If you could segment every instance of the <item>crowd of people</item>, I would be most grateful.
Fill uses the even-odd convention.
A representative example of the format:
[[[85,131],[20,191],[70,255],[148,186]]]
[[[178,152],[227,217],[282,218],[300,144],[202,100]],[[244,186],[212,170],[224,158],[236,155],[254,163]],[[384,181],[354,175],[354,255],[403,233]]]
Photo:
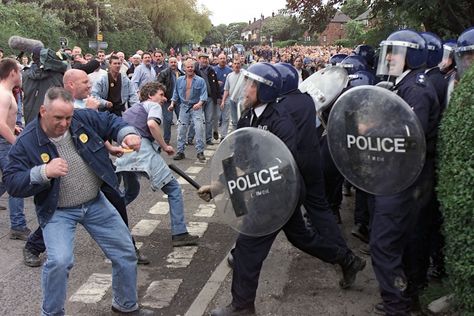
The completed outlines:
[[[375,195],[356,187],[356,206],[352,234],[371,246],[366,249],[371,257],[382,300],[375,308],[376,312],[386,315],[409,315],[420,312],[419,293],[426,285],[428,275],[439,278],[445,275],[440,234],[441,217],[434,189],[435,180],[436,136],[441,115],[448,104],[450,92],[472,62],[474,53],[474,27],[462,33],[457,42],[443,42],[434,34],[403,30],[392,33],[381,45],[378,60],[371,46],[361,44],[355,49],[295,46],[282,49],[265,46],[255,47],[246,54],[232,53],[211,49],[198,49],[182,55],[172,50],[168,55],[161,50],[145,51],[139,50],[127,60],[124,53],[98,51],[96,56],[83,55],[80,46],[65,50],[66,60],[46,49],[33,49],[30,63],[0,56],[0,164],[3,174],[1,193],[9,192],[10,238],[27,241],[23,251],[25,265],[34,267],[42,264],[39,255],[47,250],[48,256],[43,265],[43,294],[42,315],[63,315],[68,275],[73,263],[73,242],[76,224],[81,222],[113,263],[113,312],[127,314],[152,315],[153,311],[139,309],[136,286],[136,263],[148,264],[149,260],[136,247],[128,229],[126,206],[139,195],[138,175],[147,174],[152,190],[161,190],[168,195],[173,247],[196,245],[200,238],[188,233],[184,213],[182,190],[161,156],[162,151],[178,161],[185,159],[185,146],[195,146],[197,160],[205,163],[204,148],[225,139],[230,131],[245,127],[254,127],[270,131],[284,142],[296,160],[306,189],[288,222],[281,228],[294,246],[326,262],[339,265],[343,274],[338,284],[343,290],[352,286],[367,262],[349,249],[337,225],[343,190],[348,195],[350,186],[335,166],[329,151],[325,130],[330,106],[320,111],[311,96],[298,90],[298,86],[313,73],[324,67],[341,67],[345,69],[348,83],[344,91],[356,86],[380,84],[401,97],[413,110],[423,129],[426,143],[425,162],[422,170],[413,183],[400,192]],[[216,316],[255,314],[254,305],[260,270],[278,231],[258,237],[240,234],[228,260],[233,269],[232,304],[210,312]],[[39,225],[33,234],[28,227],[23,210],[23,197],[34,196]],[[208,202],[217,189],[209,184],[198,191],[199,195]],[[177,123],[176,150],[171,144],[171,127]],[[113,168],[109,155],[117,156]],[[119,188],[119,181],[124,182],[124,191]]]

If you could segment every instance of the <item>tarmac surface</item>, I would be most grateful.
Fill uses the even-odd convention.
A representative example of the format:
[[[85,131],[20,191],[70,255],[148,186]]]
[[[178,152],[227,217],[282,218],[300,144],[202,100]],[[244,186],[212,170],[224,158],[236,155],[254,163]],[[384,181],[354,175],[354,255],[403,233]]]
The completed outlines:
[[[172,248],[166,197],[162,192],[152,192],[146,178],[141,179],[141,194],[128,208],[130,227],[143,252],[151,259],[151,265],[138,265],[138,295],[140,304],[160,315],[172,316],[177,315],[207,315],[212,308],[229,304],[231,300],[230,288],[232,273],[225,260],[228,252],[232,247],[237,234],[225,224],[212,202],[206,203],[197,197],[195,189],[177,176],[184,190],[186,218],[190,232],[202,236],[197,247]],[[358,276],[354,286],[347,290],[340,289],[338,283],[341,273],[336,267],[305,254],[294,248],[281,233],[274,244],[262,270],[256,303],[257,315],[322,315],[335,316],[352,315],[357,316],[372,315],[373,305],[379,301],[377,285],[368,256],[364,256],[368,264]],[[75,263],[69,278],[66,306],[66,315],[115,315],[109,310],[112,298],[111,281],[111,265],[96,244],[79,224],[75,244]],[[9,224],[8,211],[0,211],[0,316],[39,315],[41,310],[41,268],[31,268],[22,264],[23,241],[9,239]],[[207,161],[203,163],[197,162],[195,150],[192,146],[186,149],[186,160],[174,161],[169,157],[165,157],[169,163],[173,163],[193,176],[198,183],[205,184],[210,182],[210,160],[218,144],[206,148]],[[345,197],[342,207],[343,223],[340,227],[349,244],[356,254],[360,255],[359,248],[364,244],[349,234],[353,223],[353,197]],[[25,200],[25,211],[29,227],[33,230],[38,226],[31,197]],[[0,205],[7,205],[7,199],[5,194],[0,200]],[[174,135],[171,144],[176,145]]]

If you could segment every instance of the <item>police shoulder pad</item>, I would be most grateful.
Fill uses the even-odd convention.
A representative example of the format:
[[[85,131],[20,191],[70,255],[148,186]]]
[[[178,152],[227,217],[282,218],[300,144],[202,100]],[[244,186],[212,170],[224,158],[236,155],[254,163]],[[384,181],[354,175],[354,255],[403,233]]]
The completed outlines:
[[[416,78],[416,82],[417,84],[422,86],[426,86],[426,82],[427,78],[425,74],[421,73],[419,74],[418,74]]]

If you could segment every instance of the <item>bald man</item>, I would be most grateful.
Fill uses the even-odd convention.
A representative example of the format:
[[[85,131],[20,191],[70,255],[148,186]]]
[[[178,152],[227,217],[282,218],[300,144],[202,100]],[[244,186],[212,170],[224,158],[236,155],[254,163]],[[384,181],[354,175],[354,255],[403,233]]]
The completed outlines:
[[[76,69],[71,69],[66,71],[63,78],[63,84],[65,89],[71,93],[74,99],[74,108],[87,108],[97,110],[100,104],[99,100],[91,96],[91,90],[92,86],[86,72]]]

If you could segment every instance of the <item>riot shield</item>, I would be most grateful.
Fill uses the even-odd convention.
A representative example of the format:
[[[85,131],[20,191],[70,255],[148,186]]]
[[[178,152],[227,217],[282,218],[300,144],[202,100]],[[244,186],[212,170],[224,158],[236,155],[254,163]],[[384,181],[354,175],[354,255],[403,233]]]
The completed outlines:
[[[334,105],[330,113],[328,123],[328,143],[330,152],[337,167],[347,180],[359,188],[367,192],[378,195],[386,195],[400,192],[412,184],[416,179],[423,167],[426,148],[424,133],[421,124],[413,111],[407,103],[394,93],[383,88],[371,86],[354,87],[341,95]]]
[[[317,113],[323,112],[339,95],[347,85],[349,79],[347,71],[342,67],[336,66],[332,66],[320,70],[309,77],[299,85],[299,89],[301,92],[305,92],[312,96],[314,101]]]
[[[254,128],[241,128],[228,135],[216,150],[211,162],[212,195],[218,212],[225,222],[237,231],[248,236],[263,236],[279,230],[288,220],[294,211],[299,199],[300,187],[298,170],[292,154],[281,140],[270,132]]]

